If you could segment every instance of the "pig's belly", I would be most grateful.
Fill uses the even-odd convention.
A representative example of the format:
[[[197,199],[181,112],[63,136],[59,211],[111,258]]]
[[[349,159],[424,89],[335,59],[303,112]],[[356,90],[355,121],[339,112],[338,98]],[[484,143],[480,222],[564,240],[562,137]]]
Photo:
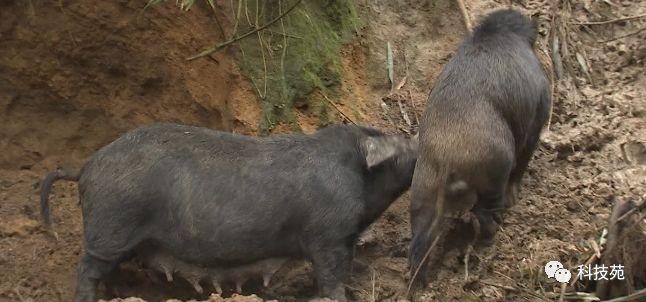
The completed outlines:
[[[280,221],[276,219],[265,219],[272,216],[256,217],[250,217],[243,215],[225,218],[214,213],[208,217],[184,217],[173,221],[176,227],[157,233],[154,239],[162,247],[177,257],[190,262],[205,265],[232,265],[238,263],[242,264],[262,259],[280,257],[298,258],[302,257],[302,240],[300,232],[303,228],[291,226],[290,221]]]

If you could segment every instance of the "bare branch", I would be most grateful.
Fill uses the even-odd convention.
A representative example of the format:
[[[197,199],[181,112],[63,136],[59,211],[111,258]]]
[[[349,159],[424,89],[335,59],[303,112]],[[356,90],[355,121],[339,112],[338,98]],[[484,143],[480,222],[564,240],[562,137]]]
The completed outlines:
[[[207,49],[197,54],[187,58],[186,60],[192,60],[206,56],[223,48],[238,41],[243,39],[262,30],[267,28],[280,20],[300,4],[303,0],[297,0],[291,7],[277,17],[266,24],[239,36],[231,39],[225,42],[219,44],[213,47]]]
[[[641,14],[639,15],[631,16],[614,19],[610,20],[602,21],[579,22],[567,22],[571,24],[582,25],[598,25],[611,23],[641,18],[646,17],[646,14]]]

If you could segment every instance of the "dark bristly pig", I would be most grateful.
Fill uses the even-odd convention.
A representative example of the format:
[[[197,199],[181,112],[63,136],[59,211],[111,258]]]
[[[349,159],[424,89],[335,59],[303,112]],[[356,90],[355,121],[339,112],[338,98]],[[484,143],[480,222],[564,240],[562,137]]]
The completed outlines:
[[[463,42],[455,55],[444,68],[433,87],[420,123],[419,142],[420,153],[416,166],[412,187],[412,199],[410,209],[412,236],[410,255],[411,282],[417,286],[426,283],[427,263],[425,256],[442,229],[447,211],[472,211],[479,220],[482,244],[491,244],[497,229],[494,214],[514,202],[516,189],[537,145],[540,133],[548,117],[550,106],[550,83],[533,49],[537,33],[535,26],[528,18],[513,10],[501,10],[488,14]]]
[[[240,266],[268,258],[305,258],[312,261],[320,295],[346,302],[344,284],[348,279],[353,246],[359,234],[410,186],[417,155],[417,142],[398,136],[386,135],[375,129],[356,126],[330,126],[310,135],[298,134],[272,136],[263,138],[238,135],[201,128],[171,124],[155,124],[130,131],[95,153],[76,176],[58,170],[47,176],[42,187],[44,221],[48,222],[49,211],[47,199],[52,183],[59,178],[78,179],[84,226],[85,252],[79,265],[75,300],[80,302],[95,301],[97,283],[120,262],[129,257],[139,245],[150,245],[196,267]]]

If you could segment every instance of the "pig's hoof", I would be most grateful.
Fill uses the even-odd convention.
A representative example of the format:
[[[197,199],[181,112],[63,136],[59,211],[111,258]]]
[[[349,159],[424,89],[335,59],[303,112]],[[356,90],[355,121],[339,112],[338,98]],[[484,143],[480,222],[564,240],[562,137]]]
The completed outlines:
[[[486,247],[490,247],[494,245],[495,241],[495,235],[484,235],[486,236],[481,236],[478,241],[478,244],[481,246]]]
[[[502,214],[503,213],[497,213],[493,214],[493,219],[497,224],[502,225],[504,220]]]
[[[173,277],[172,272],[171,274],[168,270],[167,272],[166,270],[165,275],[168,282],[173,282]]]
[[[265,288],[269,287],[270,282],[271,278],[271,276],[263,276],[263,285]]]
[[[345,289],[343,286],[339,286],[330,292],[329,291],[327,296],[331,299],[338,302],[347,302],[348,300],[345,293]]]
[[[217,294],[222,294],[223,291],[220,285],[218,285],[220,284],[215,282],[214,281],[213,286]]]
[[[193,284],[193,286],[197,293],[198,292],[200,294],[204,293],[203,292],[203,288],[198,284]]]

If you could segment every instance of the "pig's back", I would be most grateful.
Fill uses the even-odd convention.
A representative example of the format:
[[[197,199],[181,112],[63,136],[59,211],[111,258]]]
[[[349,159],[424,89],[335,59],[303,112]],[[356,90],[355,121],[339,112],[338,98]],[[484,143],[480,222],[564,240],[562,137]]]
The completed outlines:
[[[187,194],[187,190],[199,195],[246,196],[261,189],[267,190],[296,191],[309,182],[329,172],[342,173],[337,166],[342,161],[348,161],[348,154],[334,151],[330,144],[323,143],[317,137],[299,134],[260,138],[233,134],[203,128],[173,124],[154,124],[128,132],[96,153],[85,166],[79,182],[83,202],[93,202],[98,199],[113,198],[130,199],[131,203],[142,198],[159,200],[176,198],[183,199],[177,194]]]

